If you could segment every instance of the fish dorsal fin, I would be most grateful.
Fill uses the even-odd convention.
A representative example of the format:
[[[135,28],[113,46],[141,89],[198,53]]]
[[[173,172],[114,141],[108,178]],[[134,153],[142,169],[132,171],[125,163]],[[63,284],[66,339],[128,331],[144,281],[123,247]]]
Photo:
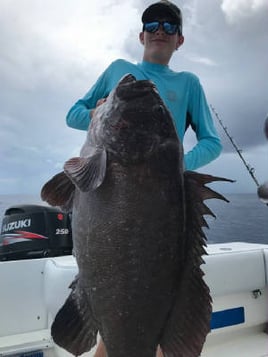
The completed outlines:
[[[214,198],[222,200],[229,202],[224,196],[210,188],[206,186],[206,184],[217,181],[234,182],[234,181],[226,178],[213,176],[206,174],[201,174],[196,172],[190,171],[185,171],[184,175],[185,181],[185,186],[187,202],[186,201],[187,208],[189,212],[189,216],[191,216],[199,222],[202,220],[203,223],[200,228],[204,226],[208,227],[203,218],[203,215],[209,215],[216,217],[211,210],[206,206],[204,202],[205,200]]]
[[[63,171],[55,176],[44,185],[41,191],[41,198],[48,203],[53,206],[59,206],[62,210],[66,211],[70,211],[72,207],[73,202],[73,198],[75,187],[71,180],[67,176]]]
[[[185,171],[184,175],[187,189],[187,185],[192,187],[191,188],[188,193],[192,196],[194,196],[192,198],[196,203],[196,201],[203,202],[204,200],[214,198],[223,200],[227,202],[229,202],[226,198],[217,192],[208,187],[205,186],[206,184],[217,181],[234,182],[234,180],[229,179],[221,177],[218,177],[206,174],[203,174],[191,171]]]
[[[200,356],[207,335],[210,330],[210,324],[212,308],[209,288],[203,279],[203,272],[200,265],[204,263],[202,256],[206,254],[205,248],[206,242],[206,238],[202,228],[207,225],[203,215],[208,214],[214,216],[211,210],[204,204],[204,200],[212,198],[216,198],[229,202],[222,195],[205,186],[208,183],[215,181],[233,181],[228,179],[187,171],[184,173],[185,183],[185,205],[186,223],[184,249],[184,257],[183,270],[180,277],[177,289],[174,305],[172,309],[161,339],[160,344],[165,355],[170,356]]]
[[[224,196],[210,188],[205,185],[216,181],[233,182],[235,181],[226,178],[213,176],[207,174],[203,174],[191,171],[185,171],[184,174],[185,184],[186,206],[186,229],[188,233],[186,240],[186,244],[188,247],[196,243],[198,243],[200,251],[204,251],[203,247],[205,244],[206,239],[205,235],[202,230],[202,227],[209,227],[203,215],[208,215],[216,217],[210,209],[204,202],[205,200],[214,198],[229,202]]]
[[[107,155],[105,149],[95,149],[93,154],[87,157],[76,157],[72,158],[66,162],[64,166],[64,170],[66,174],[70,179],[76,187],[77,186],[81,191],[85,192],[90,190],[94,190],[100,186],[103,182],[105,176],[106,170]]]

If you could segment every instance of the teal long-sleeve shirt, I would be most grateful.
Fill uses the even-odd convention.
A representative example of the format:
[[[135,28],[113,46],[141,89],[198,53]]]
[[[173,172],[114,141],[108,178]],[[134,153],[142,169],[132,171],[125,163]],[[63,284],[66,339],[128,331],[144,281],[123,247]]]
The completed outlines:
[[[197,144],[188,152],[184,156],[185,169],[194,170],[207,164],[219,156],[222,149],[221,143],[213,122],[203,89],[197,76],[188,72],[178,72],[172,71],[167,65],[156,64],[143,61],[137,64],[133,64],[122,59],[118,59],[112,63],[102,74],[97,81],[84,97],[76,102],[68,112],[66,120],[68,126],[82,130],[87,130],[90,122],[90,113],[96,106],[97,101],[108,96],[111,91],[125,74],[130,73],[135,76],[137,80],[150,79],[156,86],[162,99],[170,111],[172,115],[178,135],[182,142],[184,137],[186,126],[186,118],[191,116],[191,124],[195,131],[197,139]]]

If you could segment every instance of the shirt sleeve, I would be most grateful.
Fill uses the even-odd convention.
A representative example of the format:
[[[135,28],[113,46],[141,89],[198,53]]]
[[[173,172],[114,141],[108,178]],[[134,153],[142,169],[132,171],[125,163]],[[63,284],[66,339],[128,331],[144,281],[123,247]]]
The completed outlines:
[[[98,79],[91,89],[87,92],[83,98],[78,100],[70,109],[66,117],[66,122],[68,126],[77,129],[83,130],[87,130],[90,122],[91,116],[90,118],[90,113],[96,106],[96,104],[99,99],[107,97],[109,93],[108,88],[109,87],[106,82],[107,74],[110,68],[107,68]]]
[[[191,119],[196,135],[198,141],[191,151],[187,152],[184,157],[185,167],[188,170],[195,170],[209,163],[218,157],[223,149],[217,132],[215,128],[209,107],[202,87],[197,77],[195,77],[191,88],[189,106],[188,110],[191,116]]]

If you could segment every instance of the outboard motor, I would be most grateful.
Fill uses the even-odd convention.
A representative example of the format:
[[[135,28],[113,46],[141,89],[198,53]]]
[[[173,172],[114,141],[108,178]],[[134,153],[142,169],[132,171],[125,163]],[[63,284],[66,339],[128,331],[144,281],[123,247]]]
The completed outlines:
[[[72,254],[72,250],[71,219],[69,214],[65,213],[58,209],[53,207],[37,205],[20,205],[14,206],[7,209],[3,218],[0,239],[0,261],[9,260],[31,259],[52,256],[59,256]]]

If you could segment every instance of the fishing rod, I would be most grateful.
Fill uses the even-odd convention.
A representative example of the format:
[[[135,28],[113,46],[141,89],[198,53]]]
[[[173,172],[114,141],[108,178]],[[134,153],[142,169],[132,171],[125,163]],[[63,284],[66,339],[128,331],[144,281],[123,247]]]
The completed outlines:
[[[259,189],[260,185],[254,173],[255,171],[255,169],[247,163],[242,154],[242,150],[238,147],[234,140],[230,135],[228,132],[227,128],[223,123],[215,109],[211,104],[210,107],[214,115],[223,129],[230,141],[232,145],[235,149],[243,163],[247,170],[250,175],[257,186]]]

